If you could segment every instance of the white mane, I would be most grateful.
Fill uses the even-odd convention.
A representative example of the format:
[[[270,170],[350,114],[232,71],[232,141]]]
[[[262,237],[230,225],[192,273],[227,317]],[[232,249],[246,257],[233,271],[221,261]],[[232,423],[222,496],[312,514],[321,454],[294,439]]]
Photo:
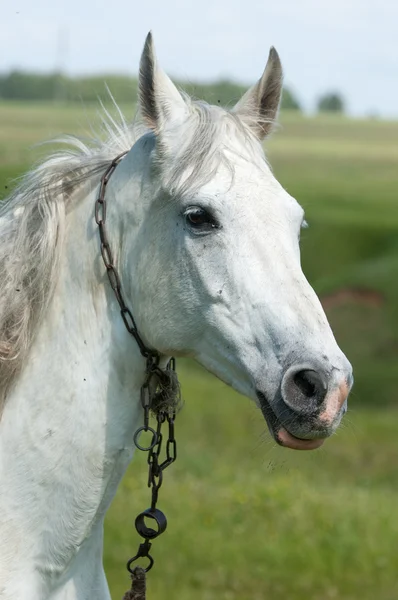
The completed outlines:
[[[86,142],[76,137],[66,136],[54,141],[67,145],[67,149],[55,153],[23,177],[13,193],[0,204],[0,279],[1,283],[0,304],[0,412],[10,385],[21,368],[30,346],[35,331],[49,303],[57,278],[57,267],[61,251],[66,211],[74,190],[83,182],[88,181],[102,173],[111,160],[118,154],[129,149],[142,132],[142,126],[136,123],[129,127],[119,110],[119,122],[116,122],[105,109],[101,126],[107,135],[105,143],[96,137]]]

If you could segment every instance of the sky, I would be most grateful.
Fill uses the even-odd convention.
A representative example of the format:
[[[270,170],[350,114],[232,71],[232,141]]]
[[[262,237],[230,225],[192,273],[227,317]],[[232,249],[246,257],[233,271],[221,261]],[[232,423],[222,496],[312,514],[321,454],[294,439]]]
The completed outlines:
[[[224,76],[247,84],[253,84],[262,73],[271,44],[277,48],[284,66],[285,82],[297,95],[306,110],[313,111],[317,99],[323,92],[338,90],[344,95],[349,113],[356,116],[375,115],[387,118],[398,118],[398,0],[272,0],[136,0],[0,0],[1,11],[0,32],[0,73],[14,68],[45,72],[60,68],[70,75],[109,72],[136,74],[143,45],[147,32],[152,29],[159,62],[171,76],[192,81],[210,81]]]

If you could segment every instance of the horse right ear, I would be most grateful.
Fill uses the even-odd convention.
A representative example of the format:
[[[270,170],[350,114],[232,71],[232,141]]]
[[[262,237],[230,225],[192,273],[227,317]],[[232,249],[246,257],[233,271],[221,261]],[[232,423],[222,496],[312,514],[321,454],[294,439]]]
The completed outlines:
[[[156,56],[151,32],[149,32],[146,39],[140,62],[139,81],[139,104],[142,116],[145,122],[156,134],[160,133],[172,125],[183,121],[188,115],[188,108],[177,88],[170,79],[157,64]]]
[[[259,140],[262,140],[271,133],[274,127],[282,94],[283,73],[280,59],[278,54],[274,47],[271,47],[267,63],[264,71],[258,82],[248,90],[232,110],[249,127]]]

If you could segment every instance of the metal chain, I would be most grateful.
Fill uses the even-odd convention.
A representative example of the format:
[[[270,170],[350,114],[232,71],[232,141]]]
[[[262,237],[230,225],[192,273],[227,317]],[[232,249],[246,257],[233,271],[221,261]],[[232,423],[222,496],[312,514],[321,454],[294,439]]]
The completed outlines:
[[[95,220],[99,230],[102,257],[107,273],[109,281],[119,305],[122,318],[127,330],[135,339],[141,353],[146,359],[146,378],[141,388],[140,395],[141,402],[144,413],[144,424],[134,432],[134,443],[139,450],[148,452],[148,486],[151,490],[151,506],[136,517],[135,526],[137,531],[144,541],[140,544],[136,555],[128,561],[127,568],[133,579],[131,591],[126,593],[125,599],[144,600],[146,593],[146,573],[152,568],[154,561],[150,553],[151,541],[163,533],[167,526],[167,520],[163,512],[157,508],[159,490],[163,482],[163,471],[177,459],[177,446],[174,430],[174,423],[177,404],[159,408],[156,415],[157,423],[156,430],[149,425],[150,413],[151,409],[155,409],[152,402],[157,393],[157,388],[170,385],[171,380],[159,366],[160,357],[158,351],[147,348],[139,334],[131,310],[126,306],[121,287],[121,283],[107,235],[106,227],[107,205],[105,197],[107,183],[117,166],[128,152],[123,152],[114,159],[102,177],[100,184],[99,194],[95,204]],[[168,426],[168,438],[166,444],[164,461],[160,459],[163,438],[162,427],[167,420]],[[150,444],[145,447],[138,442],[141,432],[150,432],[152,436]],[[147,558],[150,562],[145,569],[138,566],[133,568],[132,564],[139,558]],[[171,358],[165,370],[175,372],[175,360]],[[151,522],[152,527],[147,525],[146,520]]]
[[[159,356],[157,352],[146,347],[138,332],[134,318],[130,309],[126,306],[122,292],[119,274],[116,268],[113,254],[108,239],[106,227],[107,205],[105,197],[106,187],[111,176],[120,162],[127,153],[127,150],[116,157],[105,172],[101,179],[100,184],[99,194],[95,204],[95,221],[98,226],[101,246],[101,254],[106,269],[110,284],[114,292],[120,308],[121,315],[127,330],[135,339],[139,347],[141,353],[145,358],[150,359],[150,364],[158,364]]]
[[[147,447],[136,444],[140,450],[148,452],[148,486],[151,490],[151,506],[137,516],[135,522],[136,529],[139,534],[144,540],[139,546],[137,554],[127,562],[127,570],[134,576],[134,570],[131,565],[139,558],[143,557],[148,558],[149,563],[145,571],[147,572],[152,568],[154,561],[150,554],[151,542],[165,531],[167,527],[167,520],[163,512],[157,508],[159,490],[163,482],[163,472],[177,459],[177,443],[175,437],[175,411],[166,409],[158,412],[156,416],[157,424],[156,432],[153,428],[148,426],[146,430],[152,433],[151,443]],[[165,458],[161,460],[163,441],[162,427],[167,422],[168,426],[168,435],[165,447]],[[174,370],[175,366],[175,362],[173,358],[167,366],[167,370]],[[138,432],[145,430],[143,426],[136,433],[136,437]],[[146,523],[149,521],[151,526]]]

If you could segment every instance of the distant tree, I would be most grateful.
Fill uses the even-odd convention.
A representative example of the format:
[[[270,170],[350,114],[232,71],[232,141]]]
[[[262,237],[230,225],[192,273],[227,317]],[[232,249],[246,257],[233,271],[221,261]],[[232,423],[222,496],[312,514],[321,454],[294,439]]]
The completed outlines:
[[[318,112],[336,112],[343,113],[345,109],[343,97],[337,92],[326,93],[326,94],[319,98],[317,106],[318,108]]]
[[[0,75],[0,98],[7,99],[30,100],[51,100],[87,102],[97,101],[100,96],[106,101],[108,96],[106,84],[117,101],[122,102],[134,101],[137,94],[137,79],[122,75],[105,75],[70,78],[58,73],[46,74],[40,74],[17,71],[13,71],[6,75]]]
[[[106,88],[108,87],[116,102],[135,102],[138,91],[138,83],[136,78],[123,75],[113,74],[103,74],[100,75],[70,78],[68,82],[68,99],[74,101],[97,102],[99,97],[106,102],[110,99]]]
[[[100,96],[106,103],[109,97],[106,90],[106,84],[117,102],[131,102],[135,100],[138,90],[138,78],[114,74],[78,77],[69,77],[59,73],[41,74],[18,71],[14,71],[4,75],[0,75],[0,98],[7,99],[34,100],[46,100],[96,102]],[[209,83],[177,82],[179,86],[194,97],[216,105],[232,108],[249,87],[229,80],[221,80]],[[290,90],[285,88],[283,92],[281,108],[288,110],[300,110],[300,106],[298,101]]]
[[[247,90],[249,86],[236,83],[229,80],[221,80],[211,83],[190,83],[180,82],[179,86],[185,90],[191,95],[195,97],[206,101],[212,104],[219,104],[231,108],[243,95]],[[282,98],[281,109],[292,110],[301,110],[300,104],[290,89],[284,88]]]
[[[247,87],[226,79],[221,79],[221,80],[209,83],[199,82],[191,82],[177,81],[177,86],[196,99],[203,100],[211,104],[217,105],[218,104],[225,107],[233,107],[234,105],[246,91]]]
[[[284,110],[294,110],[301,111],[301,107],[298,100],[291,90],[285,87],[283,90],[281,105],[281,109]]]

